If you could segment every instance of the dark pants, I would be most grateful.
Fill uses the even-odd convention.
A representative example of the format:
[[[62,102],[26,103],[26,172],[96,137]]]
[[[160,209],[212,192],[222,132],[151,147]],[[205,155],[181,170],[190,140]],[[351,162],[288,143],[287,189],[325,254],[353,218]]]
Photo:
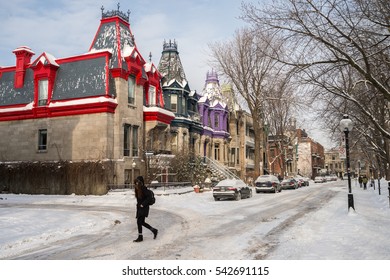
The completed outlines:
[[[137,218],[137,222],[138,232],[140,234],[142,234],[142,226],[143,226],[152,231],[153,229],[150,225],[145,222],[145,217],[143,216],[141,216]]]
[[[363,183],[364,187],[364,190],[368,189],[367,188],[367,183]]]

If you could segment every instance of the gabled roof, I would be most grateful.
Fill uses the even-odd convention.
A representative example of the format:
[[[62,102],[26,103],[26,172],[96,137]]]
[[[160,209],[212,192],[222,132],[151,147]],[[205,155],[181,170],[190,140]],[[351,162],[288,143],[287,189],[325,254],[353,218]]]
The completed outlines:
[[[168,81],[163,78],[162,81],[162,83],[163,87],[176,88],[180,89],[184,89],[190,92],[189,86],[186,80],[183,80],[182,83],[175,79],[172,79]]]
[[[215,100],[211,102],[210,107],[213,108],[227,109],[227,105],[223,102],[218,100]]]
[[[59,64],[57,64],[56,59],[53,55],[52,55],[48,53],[44,52],[30,65],[33,67],[39,66],[37,65],[40,63],[42,63],[44,65],[52,65],[58,67],[59,67]]]

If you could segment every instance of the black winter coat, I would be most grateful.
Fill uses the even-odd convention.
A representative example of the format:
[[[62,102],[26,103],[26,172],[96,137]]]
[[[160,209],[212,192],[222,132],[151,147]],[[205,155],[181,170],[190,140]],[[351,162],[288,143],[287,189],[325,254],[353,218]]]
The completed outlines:
[[[137,205],[136,218],[143,217],[148,217],[149,211],[149,202],[151,199],[152,198],[149,191],[148,190],[145,186],[142,186],[141,191],[142,189],[142,198],[136,198],[137,200]],[[141,206],[142,204],[142,208]]]

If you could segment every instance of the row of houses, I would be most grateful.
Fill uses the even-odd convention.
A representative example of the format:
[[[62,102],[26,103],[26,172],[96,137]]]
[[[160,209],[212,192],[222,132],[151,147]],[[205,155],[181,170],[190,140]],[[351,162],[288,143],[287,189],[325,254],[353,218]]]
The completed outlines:
[[[323,165],[324,154],[323,147],[294,126],[288,142],[282,150],[272,146],[272,139],[264,125],[263,156],[260,172],[254,171],[254,135],[252,118],[233,101],[231,87],[219,83],[218,74],[212,70],[206,73],[205,85],[201,93],[191,90],[180,58],[176,41],[164,41],[160,60],[157,66],[145,60],[137,46],[129,24],[129,15],[117,10],[106,12],[102,10],[101,20],[91,45],[86,53],[59,59],[45,51],[33,59],[35,52],[25,45],[13,50],[16,62],[14,66],[0,67],[0,162],[10,165],[22,162],[109,162],[111,175],[107,180],[109,184],[119,185],[131,182],[135,176],[142,175],[148,177],[148,165],[150,161],[166,166],[174,154],[189,153],[209,159],[245,180],[259,174],[270,172],[285,175],[301,173],[306,176],[313,176]]]

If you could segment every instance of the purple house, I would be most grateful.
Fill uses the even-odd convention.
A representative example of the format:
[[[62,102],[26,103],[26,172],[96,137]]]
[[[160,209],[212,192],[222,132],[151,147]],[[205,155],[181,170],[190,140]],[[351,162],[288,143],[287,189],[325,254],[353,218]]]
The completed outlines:
[[[219,82],[218,75],[213,69],[211,72],[207,72],[205,84],[202,94],[198,102],[198,109],[203,127],[202,141],[203,145],[204,156],[211,158],[218,161],[223,164],[228,161],[228,156],[230,135],[228,127],[228,113],[229,113],[227,104],[223,101],[223,97],[221,93],[221,88]]]

